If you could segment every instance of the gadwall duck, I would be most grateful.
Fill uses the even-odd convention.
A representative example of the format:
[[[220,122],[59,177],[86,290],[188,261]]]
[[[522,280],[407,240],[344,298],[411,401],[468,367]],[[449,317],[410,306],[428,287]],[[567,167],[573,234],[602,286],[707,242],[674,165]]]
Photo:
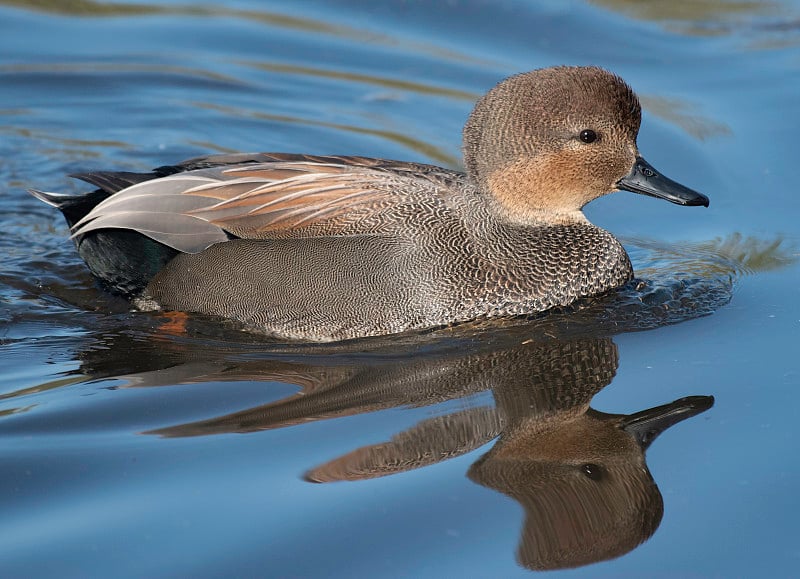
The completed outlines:
[[[555,67],[519,74],[502,81],[477,102],[462,133],[466,173],[424,164],[359,157],[268,153],[207,156],[156,169],[149,173],[93,172],[74,176],[99,188],[82,196],[32,191],[35,196],[63,211],[81,257],[105,288],[130,298],[139,309],[187,311],[226,317],[281,339],[328,341],[401,332],[480,319],[531,314],[615,289],[633,278],[631,263],[621,244],[610,233],[589,223],[581,210],[586,203],[620,188],[685,205],[708,205],[708,198],[661,175],[639,155],[636,140],[642,112],[633,90],[618,76],[596,67]]]

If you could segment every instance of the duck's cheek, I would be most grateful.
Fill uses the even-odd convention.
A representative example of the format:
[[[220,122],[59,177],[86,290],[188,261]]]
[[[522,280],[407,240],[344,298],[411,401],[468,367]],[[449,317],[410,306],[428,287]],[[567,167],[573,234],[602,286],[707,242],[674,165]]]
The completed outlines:
[[[585,157],[578,151],[564,150],[551,153],[540,153],[533,157],[518,159],[493,172],[488,179],[489,189],[509,215],[524,222],[526,216],[548,212],[562,213],[576,211],[593,199],[611,190],[608,180],[601,175],[587,169]]]

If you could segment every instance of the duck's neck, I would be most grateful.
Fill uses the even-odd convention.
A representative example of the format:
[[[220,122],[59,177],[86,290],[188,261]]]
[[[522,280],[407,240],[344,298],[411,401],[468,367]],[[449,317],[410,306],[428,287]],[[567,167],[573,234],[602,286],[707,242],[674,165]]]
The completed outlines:
[[[541,196],[547,201],[555,202],[533,205],[530,200],[538,197],[527,192],[522,192],[502,187],[502,183],[492,183],[480,185],[475,179],[469,179],[474,188],[471,192],[479,197],[481,202],[495,218],[499,222],[525,227],[534,227],[564,225],[585,225],[590,223],[580,208],[576,209],[573,203],[561,204],[557,203],[555,197]]]
[[[487,205],[498,221],[524,227],[534,227],[564,225],[584,225],[590,223],[584,214],[580,209],[563,209],[527,206],[521,206],[509,203],[490,192],[483,192],[483,194],[487,200]]]
[[[540,225],[582,225],[590,223],[581,210],[567,211],[558,211],[539,209],[530,209],[519,219],[513,222],[522,225],[531,225],[535,224]]]

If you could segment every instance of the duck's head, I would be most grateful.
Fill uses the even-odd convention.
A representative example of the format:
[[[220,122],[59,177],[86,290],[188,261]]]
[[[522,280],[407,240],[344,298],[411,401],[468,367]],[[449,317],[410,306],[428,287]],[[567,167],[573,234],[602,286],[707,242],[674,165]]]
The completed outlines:
[[[708,206],[708,198],[663,176],[640,156],[636,141],[641,119],[641,108],[635,93],[620,77],[597,67],[553,67],[516,75],[501,82],[478,101],[464,128],[464,156],[468,175],[482,190],[493,196],[506,216],[517,222],[584,220],[580,209],[590,201],[608,193],[622,189],[661,198],[678,204]]]

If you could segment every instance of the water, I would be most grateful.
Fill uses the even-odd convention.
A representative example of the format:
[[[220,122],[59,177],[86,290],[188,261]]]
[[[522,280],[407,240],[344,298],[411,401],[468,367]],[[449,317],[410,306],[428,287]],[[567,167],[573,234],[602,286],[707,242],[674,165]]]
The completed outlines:
[[[30,2],[0,1],[0,256],[0,575],[5,576],[522,576],[554,563],[547,517],[557,503],[588,505],[584,517],[620,527],[592,534],[577,516],[555,516],[556,525],[585,537],[566,548],[561,564],[587,564],[586,552],[620,557],[558,574],[589,576],[790,576],[797,568],[797,363],[800,316],[795,152],[799,118],[800,2],[687,2],[415,2],[189,3]],[[682,208],[624,192],[588,206],[588,218],[624,239],[644,284],[585,311],[492,328],[480,327],[324,348],[271,344],[208,320],[194,319],[180,332],[165,317],[139,313],[97,290],[71,245],[61,216],[25,193],[27,187],[76,192],[82,187],[64,175],[88,169],[145,169],[209,152],[264,150],[359,154],[458,166],[461,128],[474,99],[507,74],[555,64],[599,64],[631,82],[646,106],[639,147],[656,168],[711,197],[709,210]],[[692,395],[714,395],[713,407],[670,428],[647,450],[648,480],[640,450],[614,426],[618,417]],[[607,475],[593,496],[580,469],[588,463]],[[627,480],[640,503],[619,493]],[[634,525],[620,513],[637,504]],[[595,448],[603,440],[616,440],[611,451]]]

